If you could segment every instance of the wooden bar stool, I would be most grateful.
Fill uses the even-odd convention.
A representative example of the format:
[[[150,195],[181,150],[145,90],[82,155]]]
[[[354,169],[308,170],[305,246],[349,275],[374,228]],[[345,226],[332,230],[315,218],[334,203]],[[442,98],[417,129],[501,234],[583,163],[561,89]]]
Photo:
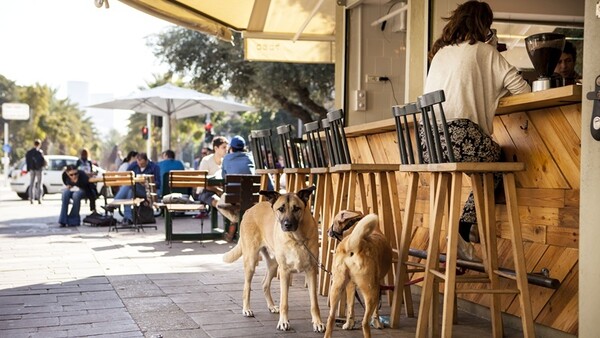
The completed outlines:
[[[333,142],[329,120],[326,118],[319,121],[322,128],[322,132],[317,134],[320,141],[325,140],[326,151],[322,151],[324,155],[327,154],[326,158],[323,163],[325,167],[317,168],[313,168],[311,172],[323,177],[322,183],[324,184],[323,190],[324,192],[321,222],[321,236],[322,238],[320,256],[320,261],[325,267],[325,272],[322,271],[320,275],[320,294],[324,296],[328,296],[329,288],[331,281],[331,275],[327,272],[331,271],[332,262],[332,257],[335,247],[335,240],[327,236],[327,232],[332,223],[333,218],[335,215],[335,209],[337,188],[341,183],[340,174],[330,172],[334,162],[333,147]]]
[[[272,133],[270,129],[264,129],[260,130],[252,130],[249,139],[255,163],[255,173],[261,176],[261,190],[268,190],[268,184],[271,180],[275,191],[279,191],[280,187],[280,177],[282,173],[282,169],[277,169],[275,163],[276,159],[273,158],[273,156],[269,157],[268,154],[273,154],[273,147],[271,137]],[[265,197],[261,196],[261,201]]]
[[[301,138],[293,137],[292,131],[292,127],[289,123],[276,128],[282,149],[285,163],[285,167],[283,169],[286,179],[286,190],[289,192],[297,192],[308,186],[308,178],[311,170],[307,167],[307,162],[305,158],[306,150],[306,143]]]
[[[344,129],[344,110],[336,110],[326,114],[331,128],[332,153],[333,161],[330,171],[339,175],[335,191],[333,195],[333,205],[332,216],[341,210],[361,210],[363,214],[376,213],[379,217],[381,231],[389,240],[394,253],[393,261],[397,259],[400,237],[400,230],[397,225],[400,221],[400,210],[397,202],[398,194],[396,180],[396,173],[399,168],[398,164],[354,163],[351,159],[348,143]],[[391,269],[387,277],[387,285],[393,285],[395,270]],[[326,268],[331,266],[332,250],[328,250]],[[360,207],[356,209],[358,197],[360,197]],[[390,293],[388,298],[390,303],[392,298]]]
[[[325,265],[330,248],[329,244],[330,240],[326,233],[332,222],[331,210],[333,205],[332,200],[333,187],[332,178],[328,165],[328,155],[324,148],[325,130],[330,130],[327,120],[325,119],[324,128],[320,129],[322,121],[315,121],[304,124],[303,136],[307,144],[307,162],[309,167],[310,173],[309,185],[314,185],[316,188],[313,200],[313,216],[319,224],[320,234],[320,254],[319,261]],[[321,269],[319,273],[319,293],[326,296],[329,290],[330,276],[328,272]]]
[[[409,279],[408,273],[424,272],[424,264],[408,261],[408,254],[411,242],[418,184],[419,180],[419,171],[410,171],[411,168],[407,166],[416,164],[413,146],[414,142],[417,150],[416,154],[419,164],[423,164],[423,157],[420,143],[412,141],[410,130],[411,125],[406,116],[413,116],[412,125],[416,125],[416,116],[419,111],[415,103],[411,103],[404,106],[393,106],[392,111],[395,119],[401,162],[400,171],[407,174],[408,181],[404,212],[402,224],[402,229],[396,278],[394,284],[396,288],[402,288],[404,293],[396,292],[393,297],[390,320],[390,325],[393,329],[399,327],[400,309],[403,300],[407,317],[414,317],[414,311],[410,286],[406,284]]]
[[[447,149],[453,149],[442,105],[445,100],[444,91],[437,91],[420,96],[417,103],[420,112],[430,164],[404,165],[402,169],[410,172],[423,173],[432,173],[434,194],[433,198],[430,202],[430,236],[418,319],[416,337],[423,337],[427,335],[429,315],[433,305],[432,298],[439,282],[444,284],[442,324],[441,337],[451,337],[454,315],[455,297],[456,293],[491,293],[491,323],[494,337],[502,337],[503,333],[500,305],[500,295],[507,293],[517,294],[519,299],[524,337],[534,337],[534,331],[520,224],[518,212],[514,172],[524,170],[524,163],[488,162],[454,162],[453,151],[444,153],[438,123],[447,143]],[[458,247],[458,229],[460,214],[462,209],[461,194],[463,174],[470,178],[474,195],[485,273],[481,275],[456,276],[456,266]],[[515,268],[515,276],[510,276],[498,270],[493,174],[497,172],[501,173],[503,177],[509,224],[511,231],[512,252]],[[445,268],[439,265],[440,241],[443,236],[442,222],[445,218],[448,222],[446,233],[448,237]],[[502,289],[498,281],[499,275],[516,280],[516,289]],[[455,287],[462,282],[487,284],[487,288],[468,289]],[[444,209],[448,208],[448,216],[444,217]],[[421,142],[417,136],[416,144]],[[406,243],[404,236],[402,246]]]

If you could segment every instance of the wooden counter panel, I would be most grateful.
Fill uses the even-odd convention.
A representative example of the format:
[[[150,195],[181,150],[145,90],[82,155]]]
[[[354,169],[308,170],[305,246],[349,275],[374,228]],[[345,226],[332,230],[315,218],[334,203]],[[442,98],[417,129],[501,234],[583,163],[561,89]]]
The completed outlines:
[[[572,127],[565,115],[564,111],[559,108],[548,108],[544,114],[529,113],[527,114],[532,124],[538,132],[552,158],[560,169],[562,174],[568,183],[570,188],[579,189],[579,184],[580,174],[579,170],[581,159],[581,140],[578,134]]]
[[[570,186],[555,161],[542,136],[535,125],[530,121],[529,116],[525,113],[515,113],[501,117],[502,124],[495,123],[494,130],[495,135],[504,135],[502,141],[499,136],[497,139],[506,154],[507,159],[514,159],[517,161],[525,163],[526,168],[526,172],[519,172],[516,174],[518,187],[534,188],[557,188],[568,189]],[[511,142],[507,144],[502,143],[510,136]]]
[[[548,301],[540,313],[535,319],[538,323],[558,329],[572,334],[577,335],[578,321],[577,322],[578,312],[578,262],[569,272],[567,276],[563,281],[560,288],[552,296]]]
[[[539,110],[545,108],[571,104],[576,103],[580,103],[582,98],[582,86],[578,85],[572,85],[563,87],[555,88],[542,91],[528,93],[505,97],[500,100],[495,114],[506,114],[514,112],[534,110]]]

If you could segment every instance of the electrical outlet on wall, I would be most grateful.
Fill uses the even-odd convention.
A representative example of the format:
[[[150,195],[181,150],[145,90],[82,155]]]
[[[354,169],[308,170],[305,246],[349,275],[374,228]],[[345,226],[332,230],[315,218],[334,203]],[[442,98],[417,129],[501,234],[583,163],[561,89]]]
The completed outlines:
[[[368,83],[378,83],[379,81],[379,76],[377,75],[371,75],[367,74],[365,78],[365,82]]]
[[[368,83],[382,83],[389,80],[389,78],[385,76],[377,75],[371,75],[367,74],[365,77],[365,82]]]
[[[365,90],[355,90],[354,94],[355,98],[355,110],[358,111],[365,111],[367,108],[367,94]]]

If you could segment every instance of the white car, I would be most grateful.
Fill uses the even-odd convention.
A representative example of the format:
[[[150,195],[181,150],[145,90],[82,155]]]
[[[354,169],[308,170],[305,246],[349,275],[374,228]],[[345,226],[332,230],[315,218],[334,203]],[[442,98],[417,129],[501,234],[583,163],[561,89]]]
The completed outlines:
[[[43,194],[53,194],[60,193],[64,187],[62,176],[64,169],[67,165],[75,165],[78,159],[77,157],[65,155],[44,155],[48,164],[43,171]],[[30,181],[30,175],[27,171],[25,159],[23,157],[9,173],[11,189],[16,192],[18,196],[24,200],[28,200],[28,192]],[[100,195],[105,195],[105,190],[101,181],[97,185],[97,189]],[[105,170],[94,165],[92,171],[102,175]]]

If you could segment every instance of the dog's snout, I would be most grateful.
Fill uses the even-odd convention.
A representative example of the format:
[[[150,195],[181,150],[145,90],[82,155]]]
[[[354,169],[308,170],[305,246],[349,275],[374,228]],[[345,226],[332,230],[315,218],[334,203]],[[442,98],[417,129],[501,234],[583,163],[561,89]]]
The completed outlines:
[[[298,226],[298,223],[288,219],[281,222],[281,226],[283,231],[296,231]]]

